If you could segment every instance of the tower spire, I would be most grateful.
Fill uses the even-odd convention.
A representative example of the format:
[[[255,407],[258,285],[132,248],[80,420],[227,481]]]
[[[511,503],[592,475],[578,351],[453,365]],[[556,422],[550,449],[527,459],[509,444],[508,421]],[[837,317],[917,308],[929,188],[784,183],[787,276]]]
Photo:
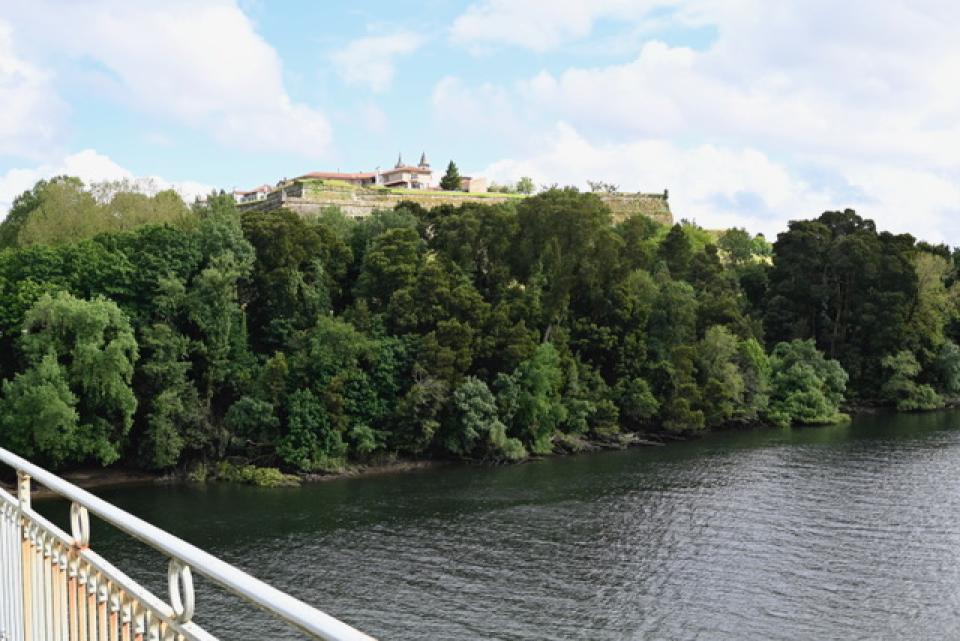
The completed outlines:
[[[420,169],[421,168],[429,168],[429,165],[430,166],[428,162],[424,151],[421,156],[419,164]]]
[[[398,154],[398,159],[395,168],[399,168],[403,166],[402,156],[402,152]]]

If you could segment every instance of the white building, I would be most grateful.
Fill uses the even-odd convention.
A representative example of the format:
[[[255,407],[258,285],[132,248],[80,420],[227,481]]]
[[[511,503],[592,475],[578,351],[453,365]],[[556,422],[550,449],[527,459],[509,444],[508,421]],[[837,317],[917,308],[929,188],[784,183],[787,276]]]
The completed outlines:
[[[388,187],[412,189],[429,189],[434,188],[434,179],[432,170],[423,153],[417,166],[404,165],[401,154],[394,168],[378,172],[376,178],[376,184]]]
[[[233,192],[234,199],[239,203],[250,202],[265,200],[270,192],[273,191],[274,187],[270,185],[265,184],[251,190],[245,191],[238,190]]]

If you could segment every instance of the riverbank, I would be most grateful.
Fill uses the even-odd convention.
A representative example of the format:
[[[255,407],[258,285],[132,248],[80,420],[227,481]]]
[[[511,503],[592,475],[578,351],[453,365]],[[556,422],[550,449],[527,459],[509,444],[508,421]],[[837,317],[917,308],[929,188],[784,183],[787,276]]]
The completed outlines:
[[[220,482],[266,486],[291,486],[320,483],[347,479],[401,474],[472,462],[450,459],[403,459],[390,458],[378,461],[350,464],[337,471],[317,473],[284,474],[274,468],[264,468],[245,465],[229,465],[229,472],[218,474],[204,465],[203,472],[198,475],[198,467],[188,471],[164,472],[153,472],[124,469],[85,469],[63,472],[61,476],[78,487],[89,490],[132,485],[210,483]],[[680,435],[622,433],[613,438],[595,439],[566,435],[557,439],[554,452],[549,455],[528,458],[527,462],[549,458],[609,450],[621,450],[639,447],[660,447],[672,441],[684,441],[690,438]],[[41,499],[56,496],[51,492],[34,482],[31,496]],[[0,486],[13,494],[17,490],[12,483],[4,482]],[[473,462],[483,466],[491,463]],[[254,472],[244,475],[244,470]]]
[[[227,473],[216,474],[214,466],[202,466],[174,472],[152,472],[124,469],[86,469],[63,472],[63,478],[86,490],[133,485],[207,483],[229,483],[275,487],[320,483],[346,479],[401,474],[460,464],[492,465],[488,462],[447,459],[406,459],[386,458],[378,461],[350,464],[339,470],[318,473],[285,474],[274,468],[268,468],[229,464]],[[604,451],[663,446],[676,442],[684,442],[700,438],[704,433],[678,434],[669,432],[635,433],[627,432],[604,438],[587,438],[583,436],[560,434],[555,440],[553,453],[529,458],[513,465],[550,458]],[[897,412],[881,405],[858,404],[842,408],[851,416]],[[767,429],[772,426],[760,423],[732,424],[714,432]],[[55,495],[34,483],[33,494],[34,498],[47,498]],[[4,482],[1,487],[15,493],[15,486]]]

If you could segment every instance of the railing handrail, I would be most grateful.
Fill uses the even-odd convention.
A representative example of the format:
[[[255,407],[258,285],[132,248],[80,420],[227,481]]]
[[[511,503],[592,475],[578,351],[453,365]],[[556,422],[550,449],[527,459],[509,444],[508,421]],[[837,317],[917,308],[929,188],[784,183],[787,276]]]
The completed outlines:
[[[54,493],[84,507],[91,513],[123,532],[171,558],[178,560],[214,583],[313,636],[329,641],[375,641],[371,637],[296,598],[269,585],[233,566],[139,518],[114,506],[48,471],[7,450],[0,448],[0,461],[29,476]]]

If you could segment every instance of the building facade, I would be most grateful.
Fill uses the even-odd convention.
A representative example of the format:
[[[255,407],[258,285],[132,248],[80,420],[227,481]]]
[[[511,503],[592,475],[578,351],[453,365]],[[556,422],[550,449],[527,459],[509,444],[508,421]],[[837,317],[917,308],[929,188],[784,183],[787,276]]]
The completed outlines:
[[[377,185],[394,188],[419,189],[431,189],[435,188],[433,172],[423,152],[418,166],[405,165],[400,154],[395,166],[391,169],[377,172],[376,181]]]
[[[312,179],[321,180],[334,180],[348,183],[360,187],[365,187],[377,184],[377,173],[373,172],[363,173],[318,172],[311,172],[295,178],[298,180]]]

